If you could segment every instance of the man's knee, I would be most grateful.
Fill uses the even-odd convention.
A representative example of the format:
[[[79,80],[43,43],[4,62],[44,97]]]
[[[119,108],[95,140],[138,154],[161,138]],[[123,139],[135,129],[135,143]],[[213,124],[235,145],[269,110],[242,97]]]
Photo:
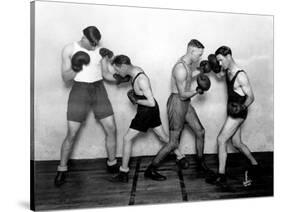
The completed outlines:
[[[69,145],[73,145],[73,144],[75,140],[77,132],[76,134],[76,132],[68,131],[66,138],[64,141],[64,143],[68,144]]]
[[[78,129],[73,129],[70,127],[69,129],[68,127],[67,135],[67,139],[65,140],[72,140],[70,141],[74,140],[77,135],[78,131]]]
[[[202,128],[196,130],[196,132],[195,132],[197,137],[203,139],[205,136],[205,130],[202,126]]]
[[[172,151],[179,147],[178,143],[171,143],[170,147],[170,151]]]
[[[163,136],[159,136],[159,138],[162,142],[167,143],[169,142],[169,136],[167,135]]]
[[[172,151],[179,147],[179,142],[175,139],[171,139],[167,145],[170,152],[171,151]]]
[[[241,142],[234,139],[232,139],[232,144],[235,148],[240,149],[241,149]]]
[[[179,146],[179,142],[181,133],[181,131],[170,131],[169,143],[167,144],[171,147],[169,148],[175,149]]]
[[[129,134],[125,134],[127,135],[124,135],[123,139],[124,143],[132,142],[131,141],[132,139],[130,135]]]
[[[81,126],[81,123],[78,122],[68,121],[67,134],[65,140],[66,141],[70,143],[73,143],[76,138],[78,133]]]
[[[111,122],[104,125],[105,132],[107,136],[111,135],[115,135],[116,131],[116,126],[114,122]]]

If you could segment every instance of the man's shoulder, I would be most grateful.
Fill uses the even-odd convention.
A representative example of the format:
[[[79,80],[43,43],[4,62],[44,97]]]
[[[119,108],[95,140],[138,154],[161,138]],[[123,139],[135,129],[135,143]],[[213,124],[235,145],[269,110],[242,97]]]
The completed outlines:
[[[141,68],[137,69],[139,70],[139,77],[138,75],[137,80],[138,84],[143,84],[141,85],[149,83],[149,78]]]
[[[64,46],[62,51],[65,53],[70,54],[73,52],[74,46],[75,45],[73,41],[72,43],[69,43]]]
[[[144,72],[142,68],[138,66],[133,66],[133,69],[139,72]]]
[[[186,69],[190,67],[186,67],[183,63],[183,62],[180,61],[178,62],[174,65],[172,72],[172,75],[176,76],[177,75],[186,75],[189,70],[190,69]]]
[[[243,69],[239,69],[237,72],[237,77],[240,77],[238,78],[243,77],[247,76],[247,74],[245,70]]]
[[[241,69],[237,72],[239,72],[237,76],[237,79],[239,83],[243,83],[243,84],[248,82],[248,78],[247,73],[243,70]]]

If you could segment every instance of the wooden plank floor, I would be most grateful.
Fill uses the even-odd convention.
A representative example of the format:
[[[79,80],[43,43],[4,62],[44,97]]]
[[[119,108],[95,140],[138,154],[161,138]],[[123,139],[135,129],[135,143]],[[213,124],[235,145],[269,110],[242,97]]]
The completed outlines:
[[[116,206],[150,204],[170,203],[192,201],[212,200],[223,199],[252,197],[269,196],[273,196],[273,152],[264,152],[262,153],[254,153],[254,155],[263,166],[263,171],[260,182],[252,187],[245,188],[242,184],[245,165],[247,162],[242,155],[237,153],[229,155],[228,162],[228,182],[231,187],[227,190],[223,190],[215,186],[205,183],[204,175],[196,170],[195,155],[188,155],[190,163],[189,169],[183,170],[176,166],[173,156],[168,157],[159,169],[162,174],[167,176],[167,180],[163,182],[158,182],[144,178],[143,173],[153,157],[137,157],[131,159],[131,165],[129,183],[112,183],[107,180],[112,176],[106,172],[105,165],[105,159],[81,160],[74,160],[70,161],[70,170],[68,174],[67,183],[57,189],[53,184],[58,161],[42,161],[30,162],[35,168],[34,193],[35,209],[40,210],[61,209]],[[217,155],[207,155],[206,158],[208,166],[215,171],[217,167]]]

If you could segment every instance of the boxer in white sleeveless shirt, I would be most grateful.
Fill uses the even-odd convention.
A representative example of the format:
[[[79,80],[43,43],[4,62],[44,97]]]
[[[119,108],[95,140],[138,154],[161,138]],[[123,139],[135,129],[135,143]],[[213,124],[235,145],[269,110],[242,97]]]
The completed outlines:
[[[111,81],[115,80],[112,76],[106,73],[107,69],[102,67],[106,64],[108,58],[102,58],[99,52],[99,42],[101,38],[101,35],[98,29],[94,26],[89,26],[83,30],[83,35],[80,41],[69,44],[64,47],[62,54],[62,77],[65,82],[72,81],[74,82],[69,95],[67,111],[67,134],[61,146],[61,154],[60,163],[57,169],[57,174],[55,178],[55,186],[58,187],[65,183],[66,174],[68,169],[67,165],[77,133],[85,120],[90,110],[94,111],[95,118],[99,120],[105,132],[106,148],[108,156],[107,164],[107,168],[110,173],[118,172],[119,168],[116,158],[116,126],[112,106],[103,83],[103,79]],[[72,69],[71,60],[72,56],[78,51],[82,51],[86,53],[90,56],[90,63],[87,65],[83,65],[82,69],[78,73]]]

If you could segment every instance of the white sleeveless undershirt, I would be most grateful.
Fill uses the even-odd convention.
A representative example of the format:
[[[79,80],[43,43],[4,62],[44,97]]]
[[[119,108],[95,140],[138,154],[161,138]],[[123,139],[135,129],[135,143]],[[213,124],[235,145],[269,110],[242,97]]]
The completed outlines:
[[[101,80],[103,79],[102,74],[100,61],[101,59],[101,55],[100,57],[99,50],[101,48],[97,48],[94,50],[88,50],[82,47],[76,42],[73,43],[74,47],[74,52],[73,50],[72,57],[76,52],[81,51],[86,52],[90,57],[90,63],[87,65],[83,65],[83,67],[81,71],[77,73],[74,79],[74,81],[81,82],[85,82],[90,83]]]

